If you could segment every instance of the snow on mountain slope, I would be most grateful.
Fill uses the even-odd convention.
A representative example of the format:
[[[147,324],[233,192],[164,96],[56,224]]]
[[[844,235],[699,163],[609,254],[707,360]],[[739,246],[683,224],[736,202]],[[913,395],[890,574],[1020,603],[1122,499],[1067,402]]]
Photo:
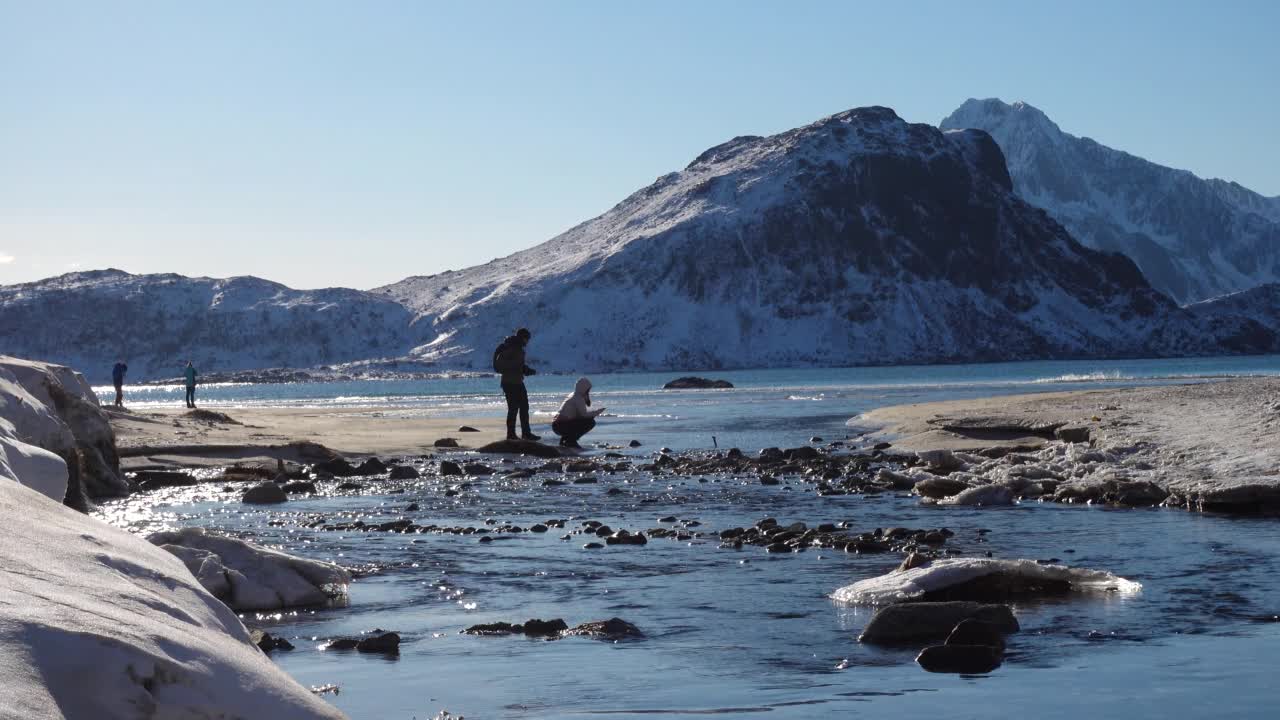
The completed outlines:
[[[486,368],[495,343],[519,325],[533,329],[533,364],[565,370],[710,368],[858,364],[1209,352],[1214,341],[1203,339],[1191,318],[1150,287],[1129,259],[1080,247],[1059,224],[1015,195],[1000,149],[985,132],[944,132],[927,125],[906,123],[887,108],[871,107],[847,111],[772,137],[739,137],[707,150],[683,170],[665,175],[603,214],[537,247],[467,270],[413,278],[376,290],[416,310],[415,328],[424,340],[414,355],[453,366]]]
[[[942,129],[976,128],[990,133],[1004,152],[1016,191],[1032,204],[1045,209],[1081,242],[1096,249],[1123,252],[1135,261],[1153,286],[1184,304],[1280,280],[1280,198],[1267,198],[1231,182],[1201,179],[1190,172],[1169,168],[1064,132],[1041,111],[1023,102],[1007,104],[997,99],[969,100],[939,124]]]
[[[363,292],[343,289],[299,291],[253,277],[224,279],[190,278],[177,275],[134,275],[116,270],[69,274],[32,283],[0,287],[0,347],[7,353],[44,359],[84,368],[90,380],[105,382],[116,359],[124,358],[129,366],[128,381],[179,376],[188,358],[202,371],[249,369],[267,367],[306,367],[325,363],[403,355],[411,345],[409,328],[411,315],[398,303]]]

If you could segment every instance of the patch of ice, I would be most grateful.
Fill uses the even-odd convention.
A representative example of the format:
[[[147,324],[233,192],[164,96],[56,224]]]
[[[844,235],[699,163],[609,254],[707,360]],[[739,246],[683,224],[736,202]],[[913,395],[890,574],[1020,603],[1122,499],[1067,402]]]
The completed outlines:
[[[937,560],[927,565],[904,571],[896,571],[839,588],[832,595],[833,599],[842,603],[859,605],[882,605],[912,601],[929,592],[940,590],[991,574],[1012,574],[1035,580],[1066,580],[1076,591],[1114,591],[1128,594],[1140,591],[1142,584],[1116,576],[1110,572],[1057,565],[1042,565],[1032,560],[1013,560],[970,558]]]

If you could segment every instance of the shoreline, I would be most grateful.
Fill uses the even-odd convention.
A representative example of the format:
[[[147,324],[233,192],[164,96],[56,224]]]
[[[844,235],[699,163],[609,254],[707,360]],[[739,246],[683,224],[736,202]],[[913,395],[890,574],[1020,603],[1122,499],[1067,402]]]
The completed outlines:
[[[1145,500],[1192,509],[1237,512],[1275,511],[1280,503],[1280,378],[1238,378],[1211,382],[1043,393],[881,407],[855,420],[878,428],[868,436],[890,440],[895,451],[933,458],[931,473],[961,480],[972,486],[1003,483],[1018,491],[1012,477],[1040,476],[1055,501],[1095,501],[1137,493]],[[1003,456],[1014,456],[1014,465],[1032,466],[1036,470],[1019,472],[995,461]]]

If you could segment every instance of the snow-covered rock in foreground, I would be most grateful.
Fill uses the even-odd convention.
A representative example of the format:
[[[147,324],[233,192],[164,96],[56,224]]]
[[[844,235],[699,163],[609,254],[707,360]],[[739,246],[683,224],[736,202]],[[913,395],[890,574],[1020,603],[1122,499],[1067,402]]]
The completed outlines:
[[[128,495],[130,488],[120,472],[114,434],[107,415],[99,406],[97,397],[82,375],[65,366],[0,355],[0,419],[10,422],[14,438],[54,453],[70,463],[67,469],[71,490],[66,499],[79,507],[83,502],[82,493],[95,497]]]
[[[202,371],[228,371],[275,367],[301,368],[346,361],[403,356],[413,344],[409,341],[411,313],[390,299],[351,289],[296,290],[255,277],[191,278],[178,275],[133,275],[116,269],[74,273],[30,283],[0,287],[0,346],[10,353],[45,358],[79,368],[96,382],[107,382],[114,362],[123,358],[129,365],[128,381],[179,377],[188,358]]]
[[[319,604],[345,594],[352,579],[350,572],[336,565],[300,558],[235,539],[210,533],[201,528],[187,528],[177,531],[163,531],[148,537],[149,541],[178,557],[207,590],[236,610],[267,610]]]
[[[66,495],[68,475],[67,466],[64,460],[55,454],[17,439],[14,427],[8,420],[0,418],[0,480],[9,480],[26,486],[60,503]]]
[[[999,575],[1032,582],[1069,583],[1071,591],[1103,591],[1129,593],[1140,591],[1142,585],[1104,571],[1074,568],[1058,565],[1043,565],[1031,560],[1012,560],[969,558],[935,560],[928,564],[907,570],[896,570],[888,574],[854,583],[836,590],[831,597],[839,602],[858,605],[883,605],[924,599],[927,594],[941,591],[988,576]]]
[[[202,588],[178,559],[138,537],[78,513],[16,483],[0,482],[0,603],[0,716],[19,718],[56,718],[106,720],[245,718],[302,719],[344,717],[281,671],[255,646],[234,612]]]
[[[1184,304],[1280,280],[1280,197],[1265,197],[1232,182],[1202,179],[1187,171],[1165,167],[1063,131],[1038,109],[1020,101],[1009,105],[997,99],[968,100],[940,124],[943,129],[977,128],[991,134],[1004,153],[1016,192],[1060,221],[1080,243],[1101,250],[1122,252],[1136,262],[1153,286]]]

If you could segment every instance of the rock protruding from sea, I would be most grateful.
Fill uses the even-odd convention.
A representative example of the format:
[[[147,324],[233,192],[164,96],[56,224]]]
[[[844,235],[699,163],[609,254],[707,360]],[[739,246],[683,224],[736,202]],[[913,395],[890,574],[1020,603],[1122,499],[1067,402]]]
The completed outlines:
[[[663,389],[731,389],[735,386],[728,381],[720,379],[710,379],[694,376],[686,376],[670,381],[663,386]]]
[[[478,454],[515,454],[543,458],[556,458],[562,456],[558,448],[535,441],[525,440],[512,440],[508,439],[489,443],[477,449]]]
[[[341,719],[345,716],[293,680],[258,649],[235,613],[201,586],[179,559],[140,538],[74,511],[20,484],[0,481],[0,566],[6,569],[0,595],[0,657],[18,661],[5,663],[3,716],[19,718],[164,718],[231,717],[294,720]]]
[[[972,602],[908,602],[884,607],[877,611],[858,638],[860,642],[874,644],[895,644],[915,641],[941,639],[946,637],[963,621],[973,619],[987,623],[1002,633],[1011,633],[1019,630],[1019,624],[1007,605]]]
[[[201,528],[187,528],[182,530],[154,533],[147,540],[179,558],[206,589],[235,610],[269,610],[323,604],[344,594],[352,579],[350,572],[336,565],[300,558],[235,539],[207,532]]]

